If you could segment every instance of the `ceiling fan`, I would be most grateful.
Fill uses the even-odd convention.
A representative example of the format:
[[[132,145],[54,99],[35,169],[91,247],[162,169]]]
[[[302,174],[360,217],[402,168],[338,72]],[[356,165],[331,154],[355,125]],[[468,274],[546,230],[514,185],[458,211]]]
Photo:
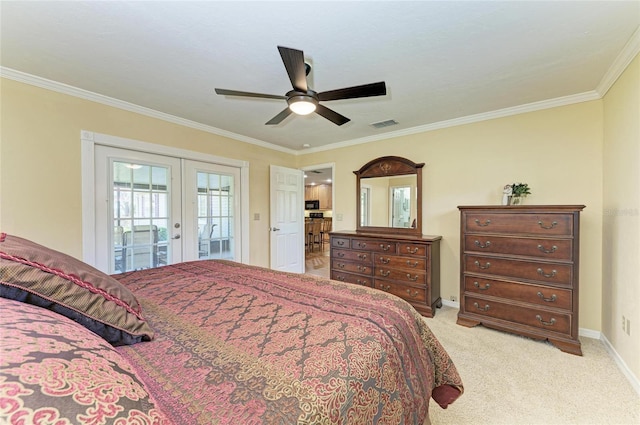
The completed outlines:
[[[308,87],[306,77],[310,70],[310,66],[304,62],[303,51],[285,47],[277,46],[293,88],[284,95],[276,95],[247,92],[215,88],[215,92],[220,95],[240,96],[249,97],[287,100],[288,107],[267,122],[266,125],[275,125],[280,123],[293,112],[300,115],[306,115],[315,112],[339,126],[348,123],[350,119],[324,106],[318,102],[386,95],[386,86],[384,82],[380,82],[327,91],[318,93]]]

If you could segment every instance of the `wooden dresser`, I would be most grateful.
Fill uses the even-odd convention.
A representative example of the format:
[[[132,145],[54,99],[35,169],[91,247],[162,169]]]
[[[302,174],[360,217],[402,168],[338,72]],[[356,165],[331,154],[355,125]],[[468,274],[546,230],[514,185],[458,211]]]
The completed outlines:
[[[441,307],[440,288],[440,259],[439,254],[440,236],[419,236],[365,233],[352,231],[343,231],[330,233],[331,279],[373,287],[391,293],[404,299],[414,306],[418,312],[427,317],[433,317],[436,307]]]
[[[578,332],[579,218],[583,205],[546,206],[461,206],[461,243],[460,308],[457,323],[469,327],[480,324],[537,339],[546,339],[563,351],[578,355],[582,355]]]

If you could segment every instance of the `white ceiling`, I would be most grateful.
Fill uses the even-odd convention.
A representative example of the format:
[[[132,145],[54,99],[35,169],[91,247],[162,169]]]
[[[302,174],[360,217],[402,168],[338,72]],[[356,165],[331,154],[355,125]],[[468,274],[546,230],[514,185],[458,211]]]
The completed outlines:
[[[79,1],[1,1],[1,70],[7,78],[26,79],[37,77],[55,82],[54,87],[91,95],[97,100],[153,113],[212,132],[292,152],[356,143],[425,129],[467,117],[519,109],[524,105],[561,99],[573,100],[602,96],[601,90],[618,58],[638,36],[640,1],[473,1],[279,2],[148,1],[117,2]],[[245,91],[283,95],[292,88],[278,52],[277,45],[300,49],[313,67],[308,82],[318,92],[380,81],[386,81],[387,96],[327,102],[323,104],[352,120],[340,127],[319,116],[291,116],[275,127],[263,124],[285,108],[285,100],[253,99],[215,95],[214,87]],[[400,124],[376,130],[369,124],[392,118]]]

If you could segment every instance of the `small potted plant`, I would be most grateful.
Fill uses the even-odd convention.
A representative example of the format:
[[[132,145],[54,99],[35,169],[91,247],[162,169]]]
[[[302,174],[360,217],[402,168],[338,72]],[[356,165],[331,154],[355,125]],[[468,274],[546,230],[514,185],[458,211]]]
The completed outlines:
[[[527,195],[531,194],[530,189],[527,183],[514,183],[511,185],[512,193],[510,201],[510,205],[521,205],[526,197]]]

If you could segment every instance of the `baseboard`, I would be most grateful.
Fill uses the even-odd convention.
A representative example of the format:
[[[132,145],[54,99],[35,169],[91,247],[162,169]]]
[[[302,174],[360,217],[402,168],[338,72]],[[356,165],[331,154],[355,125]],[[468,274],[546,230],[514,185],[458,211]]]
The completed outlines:
[[[446,306],[451,307],[458,309],[460,308],[460,303],[456,301],[451,301],[443,299],[442,300],[442,304]]]
[[[609,354],[613,358],[617,365],[620,370],[623,374],[628,380],[638,395],[640,395],[640,381],[629,368],[624,361],[619,355],[603,333],[600,338]]]

